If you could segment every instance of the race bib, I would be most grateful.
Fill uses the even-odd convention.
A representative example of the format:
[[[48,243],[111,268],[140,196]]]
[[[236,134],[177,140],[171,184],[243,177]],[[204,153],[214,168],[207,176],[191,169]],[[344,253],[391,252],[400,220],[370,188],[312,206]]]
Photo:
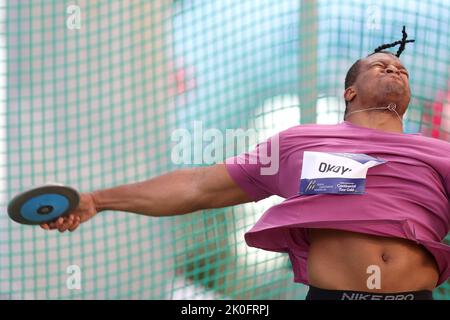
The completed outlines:
[[[365,191],[366,175],[369,168],[385,163],[385,160],[369,156],[365,154],[349,153],[315,152],[311,151],[304,151],[300,185],[300,193],[305,195],[329,193],[334,194],[363,194]]]

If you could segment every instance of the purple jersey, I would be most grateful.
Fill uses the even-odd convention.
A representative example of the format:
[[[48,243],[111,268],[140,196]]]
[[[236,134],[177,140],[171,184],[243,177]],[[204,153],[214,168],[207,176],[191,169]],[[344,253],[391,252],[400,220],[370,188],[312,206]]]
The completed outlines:
[[[268,209],[259,220],[245,235],[246,242],[250,246],[289,254],[295,276],[294,281],[308,284],[307,263],[309,244],[307,228],[324,228],[344,230],[382,236],[408,239],[422,245],[434,255],[440,271],[439,286],[450,276],[450,247],[442,242],[450,228],[450,143],[418,134],[396,133],[367,128],[344,121],[335,125],[308,124],[295,126],[281,132],[256,146],[255,150],[225,160],[226,168],[233,179],[255,202],[272,195],[279,195],[287,200]],[[367,170],[364,194],[300,194],[300,184],[304,151],[327,153],[363,154],[387,161]],[[279,163],[275,165],[266,161],[254,161],[261,158],[261,154],[272,151],[275,140],[280,152],[271,158]],[[274,172],[261,170],[270,166],[278,169]]]

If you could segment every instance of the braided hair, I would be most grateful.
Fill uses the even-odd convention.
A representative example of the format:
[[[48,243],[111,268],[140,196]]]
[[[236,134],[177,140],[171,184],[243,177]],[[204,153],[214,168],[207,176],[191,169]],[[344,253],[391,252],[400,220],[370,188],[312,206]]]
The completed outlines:
[[[416,41],[414,39],[410,40],[406,40],[407,38],[407,34],[405,31],[405,26],[403,26],[402,33],[402,40],[397,41],[389,44],[384,44],[376,48],[372,54],[374,54],[380,52],[385,49],[393,47],[399,44],[400,44],[400,46],[397,52],[396,56],[399,57],[400,57],[401,53],[404,51],[406,43],[411,43]]]
[[[411,43],[416,41],[413,39],[407,41],[407,34],[405,30],[405,26],[403,26],[402,33],[402,40],[396,41],[392,43],[386,44],[381,45],[378,47],[370,54],[367,57],[372,55],[376,53],[382,53],[391,54],[400,57],[401,53],[404,51],[406,43]],[[359,68],[361,60],[362,59],[358,59],[350,68],[347,73],[345,79],[345,90],[349,87],[354,84],[359,73]],[[383,50],[389,48],[396,46],[396,45],[400,45],[400,46],[396,54],[389,51]],[[345,101],[346,106],[345,115],[347,112],[347,106],[349,102]]]

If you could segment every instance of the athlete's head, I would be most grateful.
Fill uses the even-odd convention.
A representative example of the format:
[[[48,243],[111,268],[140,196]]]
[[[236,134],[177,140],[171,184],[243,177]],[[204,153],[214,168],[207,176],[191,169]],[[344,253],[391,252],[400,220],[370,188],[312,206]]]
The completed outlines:
[[[413,40],[406,40],[407,35],[403,26],[403,39],[390,44],[382,45],[366,57],[358,60],[349,69],[345,79],[345,90],[344,97],[346,105],[345,116],[349,112],[353,110],[352,106],[357,106],[358,109],[376,107],[381,107],[386,106],[390,103],[396,103],[398,114],[404,114],[408,106],[411,95],[409,84],[409,76],[408,72],[401,62],[399,58],[404,49],[406,43],[415,41]],[[382,50],[400,44],[397,54]]]

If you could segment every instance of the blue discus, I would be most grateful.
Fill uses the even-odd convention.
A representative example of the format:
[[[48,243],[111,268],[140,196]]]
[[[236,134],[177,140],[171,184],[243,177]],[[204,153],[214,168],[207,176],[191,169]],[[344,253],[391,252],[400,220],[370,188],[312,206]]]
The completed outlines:
[[[47,184],[45,185],[31,189],[23,193],[16,195],[10,202],[8,206],[8,213],[11,219],[21,224],[36,225],[52,221],[70,212],[78,206],[80,198],[79,193],[73,188],[59,184]]]

